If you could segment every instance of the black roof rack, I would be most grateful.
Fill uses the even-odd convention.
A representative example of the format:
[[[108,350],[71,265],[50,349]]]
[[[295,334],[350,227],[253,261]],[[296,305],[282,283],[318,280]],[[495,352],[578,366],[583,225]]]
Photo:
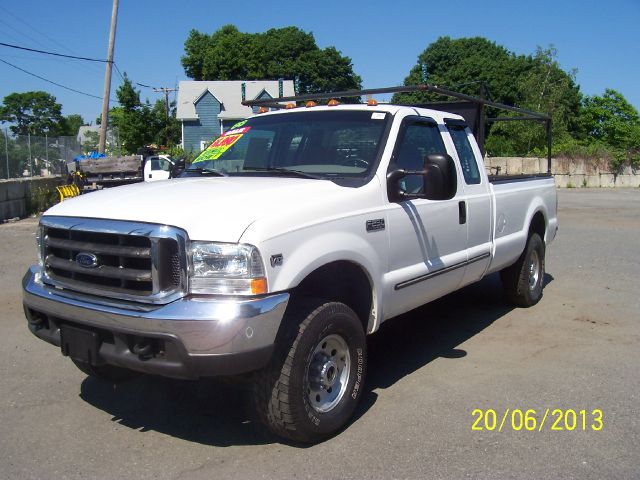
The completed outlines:
[[[242,101],[243,105],[250,106],[261,106],[281,109],[287,106],[280,102],[303,102],[313,100],[332,99],[365,96],[369,95],[424,91],[454,98],[460,101],[446,102],[436,102],[421,104],[412,104],[407,106],[427,108],[459,114],[464,118],[476,137],[484,155],[485,122],[510,121],[539,121],[545,124],[547,139],[547,153],[548,173],[551,173],[551,149],[552,145],[551,128],[551,116],[542,113],[496,102],[483,97],[484,88],[481,87],[481,96],[477,97],[429,84],[414,85],[356,90],[308,94],[284,97]],[[520,114],[520,116],[486,118],[485,107],[491,107],[496,109]]]

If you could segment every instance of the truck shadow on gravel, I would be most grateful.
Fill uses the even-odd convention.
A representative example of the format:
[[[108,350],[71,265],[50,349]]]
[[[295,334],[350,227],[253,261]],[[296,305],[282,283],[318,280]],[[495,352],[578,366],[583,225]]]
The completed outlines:
[[[183,381],[143,375],[137,379],[115,387],[92,378],[84,379],[79,396],[88,403],[112,416],[112,422],[141,432],[154,431],[192,442],[215,446],[254,445],[282,442],[282,440],[268,433],[257,423],[250,406],[250,390],[247,383],[239,382],[231,383],[219,380]],[[383,325],[378,332],[368,338],[369,360],[368,375],[365,392],[351,423],[357,422],[376,403],[377,395],[374,390],[392,387],[400,379],[427,365],[436,358],[462,358],[467,353],[457,347],[483,330],[512,310],[504,301],[499,276],[491,275],[482,281],[399,317]],[[554,280],[547,273],[544,284]]]

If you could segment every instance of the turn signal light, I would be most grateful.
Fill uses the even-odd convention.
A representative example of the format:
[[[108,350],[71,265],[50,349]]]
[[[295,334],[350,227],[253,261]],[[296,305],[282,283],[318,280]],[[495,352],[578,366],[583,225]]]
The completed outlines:
[[[335,99],[330,99],[328,103],[326,104],[329,106],[335,106],[339,105],[339,102]]]
[[[260,278],[252,279],[250,285],[252,294],[257,295],[259,295],[267,293],[267,282],[266,278],[262,277]]]
[[[309,101],[306,103],[306,107],[308,107],[306,108],[313,107],[317,106],[317,103],[313,101]]]
[[[372,98],[367,100],[367,105],[370,106],[377,106],[378,104],[378,103],[374,98],[373,100]]]

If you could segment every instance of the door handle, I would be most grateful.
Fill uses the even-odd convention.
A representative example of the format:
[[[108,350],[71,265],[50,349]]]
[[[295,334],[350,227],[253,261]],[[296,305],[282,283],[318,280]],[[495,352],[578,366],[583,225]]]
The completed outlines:
[[[465,224],[467,220],[466,202],[464,201],[460,201],[458,205],[459,205],[459,224]]]

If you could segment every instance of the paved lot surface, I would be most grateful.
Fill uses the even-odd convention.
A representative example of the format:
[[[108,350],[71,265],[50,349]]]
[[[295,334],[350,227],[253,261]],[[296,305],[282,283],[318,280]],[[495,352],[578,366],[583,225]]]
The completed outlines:
[[[511,309],[502,304],[499,280],[495,276],[390,323],[370,339],[370,371],[368,390],[355,421],[342,434],[319,445],[305,448],[283,444],[257,427],[248,410],[247,392],[243,387],[216,382],[185,382],[146,377],[115,388],[87,378],[54,348],[32,337],[26,328],[21,305],[20,278],[35,256],[33,219],[0,226],[0,478],[304,478],[327,479],[366,478],[556,478],[569,479],[640,478],[640,324],[638,287],[640,280],[640,190],[560,190],[560,233],[547,255],[547,283],[541,303],[528,310]],[[536,409],[540,417],[546,409],[587,409],[586,431],[582,431],[581,417],[574,431],[552,431],[552,414],[541,431],[512,431],[509,418],[501,431],[472,431],[472,409],[495,409],[499,424],[506,409]],[[591,431],[593,409],[602,409],[603,430]]]

